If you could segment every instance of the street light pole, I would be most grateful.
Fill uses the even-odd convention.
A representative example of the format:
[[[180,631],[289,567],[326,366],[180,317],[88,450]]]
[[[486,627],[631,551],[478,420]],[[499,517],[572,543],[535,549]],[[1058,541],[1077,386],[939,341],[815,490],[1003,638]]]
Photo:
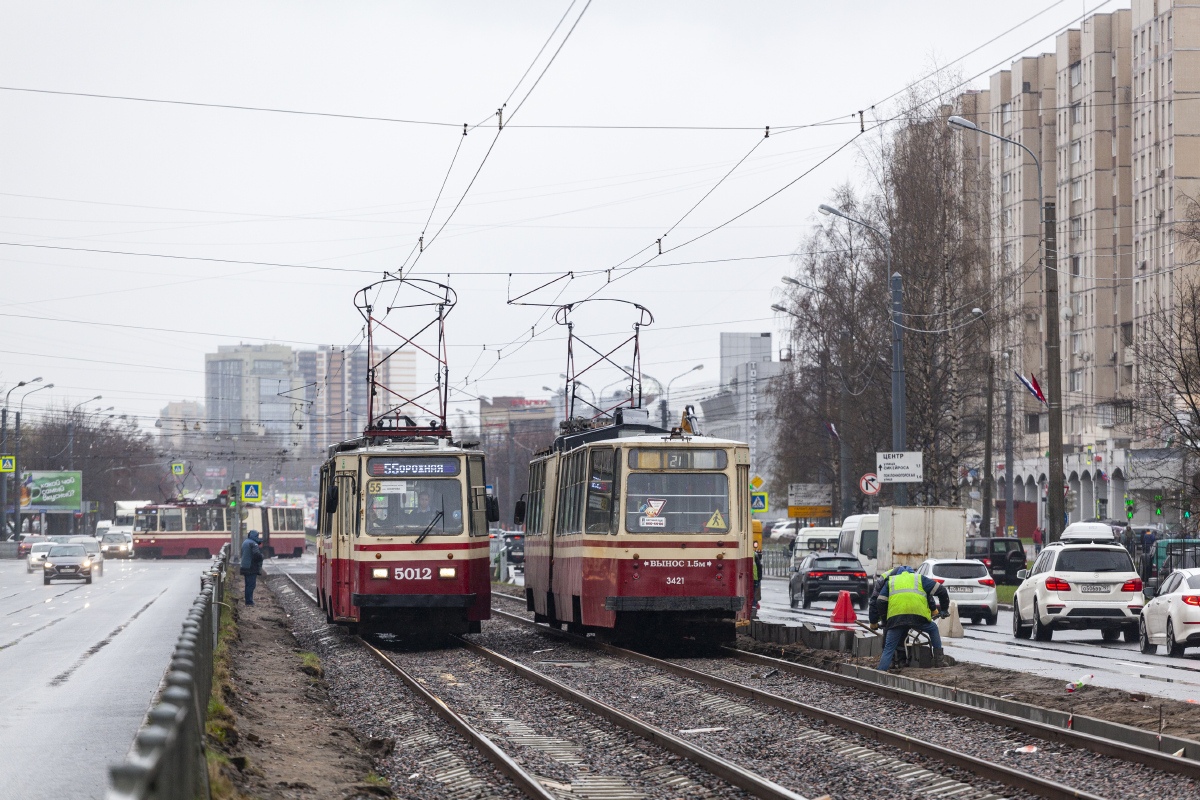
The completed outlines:
[[[1056,227],[1056,203],[1045,199],[1041,162],[1029,148],[1017,141],[983,129],[963,117],[951,116],[948,120],[948,125],[977,132],[1020,147],[1034,160],[1037,169],[1039,194],[1038,199],[1044,230],[1041,242],[1043,257],[1045,288],[1047,402],[1049,424],[1048,439],[1048,472],[1046,542],[1053,542],[1058,540],[1064,525],[1065,508],[1064,497],[1061,366],[1060,359]]]
[[[5,398],[4,406],[0,414],[0,454],[7,455],[7,432],[8,402],[12,392],[21,387],[33,383],[41,382],[42,378],[40,376],[30,381],[21,381],[7,391]],[[7,493],[9,477],[9,473],[2,473],[0,477],[0,528],[0,538],[7,539],[9,530],[8,525],[9,521],[7,499]]]
[[[906,391],[903,356],[902,293],[902,278],[898,272],[892,274],[892,248],[888,236],[872,225],[847,215],[835,208],[822,204],[818,209],[822,214],[837,216],[875,232],[885,244],[887,253],[887,268],[891,293],[892,331],[892,406],[893,452],[902,452],[906,450]],[[908,505],[907,484],[897,483],[894,490],[894,503],[898,506]]]
[[[73,472],[73,451],[74,429],[74,417],[79,408],[87,403],[102,399],[102,396],[99,395],[89,400],[84,401],[76,405],[72,410],[68,420],[68,470]]]
[[[14,473],[16,480],[15,514],[18,532],[21,526],[20,508],[21,502],[21,472],[20,453],[22,441],[21,422],[24,401],[31,394],[43,390],[53,388],[55,384],[51,383],[26,392],[23,396],[22,395],[15,421],[15,432],[16,440],[14,464]]]
[[[666,387],[665,397],[661,406],[662,428],[670,430],[669,421],[669,409],[671,385],[677,380],[693,372],[704,369],[704,364],[699,364],[669,380]]]

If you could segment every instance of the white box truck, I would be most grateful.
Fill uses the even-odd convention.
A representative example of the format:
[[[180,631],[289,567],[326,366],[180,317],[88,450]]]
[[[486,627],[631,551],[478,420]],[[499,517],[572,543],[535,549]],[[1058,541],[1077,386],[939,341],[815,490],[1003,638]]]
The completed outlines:
[[[968,529],[968,509],[953,507],[884,507],[879,510],[878,523],[878,553],[875,574],[883,573],[895,566],[906,565],[916,568],[928,558],[964,559]]]

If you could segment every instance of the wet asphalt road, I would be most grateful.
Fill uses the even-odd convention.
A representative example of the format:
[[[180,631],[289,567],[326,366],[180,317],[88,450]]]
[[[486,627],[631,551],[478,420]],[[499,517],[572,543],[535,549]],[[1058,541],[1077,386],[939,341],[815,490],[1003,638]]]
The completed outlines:
[[[44,586],[40,574],[26,574],[25,560],[0,560],[0,737],[0,798],[102,798],[107,788],[109,765],[122,761],[159,685],[185,616],[200,587],[199,574],[208,561],[142,561],[109,560],[91,585],[66,581]]]
[[[1130,691],[1136,691],[1178,700],[1200,700],[1200,648],[1189,648],[1183,658],[1167,657],[1160,646],[1158,655],[1142,655],[1136,643],[1104,643],[1098,631],[1055,631],[1051,643],[1015,639],[1012,634],[1012,613],[1001,609],[996,626],[964,624],[965,638],[943,640],[946,652],[958,660],[1025,672],[1062,680],[1065,684],[1088,674],[1095,675],[1093,684]],[[829,624],[835,598],[831,595],[813,603],[810,609],[790,609],[788,601],[788,582],[781,579],[763,580],[763,595],[759,617],[765,621],[797,625],[808,621],[820,627]],[[859,619],[866,622],[868,612],[855,609]]]

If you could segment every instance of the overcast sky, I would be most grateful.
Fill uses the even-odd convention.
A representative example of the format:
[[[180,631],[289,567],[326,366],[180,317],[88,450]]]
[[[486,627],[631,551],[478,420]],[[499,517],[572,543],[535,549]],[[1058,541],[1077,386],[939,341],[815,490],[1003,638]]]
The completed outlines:
[[[58,2],[0,2],[0,86],[445,123],[437,125],[197,107],[0,90],[0,385],[40,375],[57,387],[29,398],[27,408],[80,402],[96,395],[150,426],[168,400],[203,399],[203,355],[221,344],[275,342],[300,347],[358,342],[362,323],[351,301],[356,290],[406,262],[423,230],[430,245],[413,272],[452,284],[461,302],[448,321],[452,383],[472,395],[546,396],[565,366],[565,342],[542,308],[507,306],[505,301],[559,275],[643,264],[666,232],[664,255],[606,287],[608,274],[579,275],[532,296],[549,304],[605,295],[642,303],[656,316],[643,338],[644,370],[665,381],[701,362],[706,370],[679,380],[675,388],[717,379],[719,331],[776,331],[787,327],[768,310],[794,250],[833,186],[859,179],[857,143],[830,157],[858,131],[855,115],[944,64],[981,79],[1017,54],[1052,49],[1054,35],[1085,12],[1127,5],[1077,2],[631,2],[603,0],[568,2]],[[577,331],[612,346],[633,321],[631,313],[609,307],[577,316]],[[746,210],[810,170],[797,183],[736,221],[690,244],[679,246]],[[506,121],[524,99],[511,127],[497,136],[495,110],[507,101]],[[688,216],[683,216],[748,152],[750,156]],[[164,255],[290,265],[279,267],[160,257]],[[565,21],[535,64],[533,59],[569,8]],[[406,334],[406,322],[396,312],[388,321]],[[521,126],[634,126],[629,129]],[[1046,13],[980,47],[1040,11]]]

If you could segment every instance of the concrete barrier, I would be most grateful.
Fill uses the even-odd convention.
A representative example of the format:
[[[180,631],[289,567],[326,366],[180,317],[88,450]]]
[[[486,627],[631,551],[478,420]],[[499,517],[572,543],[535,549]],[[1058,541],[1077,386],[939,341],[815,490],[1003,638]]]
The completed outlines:
[[[0,543],[0,559],[14,559],[18,558],[18,542],[14,541],[4,541]]]

